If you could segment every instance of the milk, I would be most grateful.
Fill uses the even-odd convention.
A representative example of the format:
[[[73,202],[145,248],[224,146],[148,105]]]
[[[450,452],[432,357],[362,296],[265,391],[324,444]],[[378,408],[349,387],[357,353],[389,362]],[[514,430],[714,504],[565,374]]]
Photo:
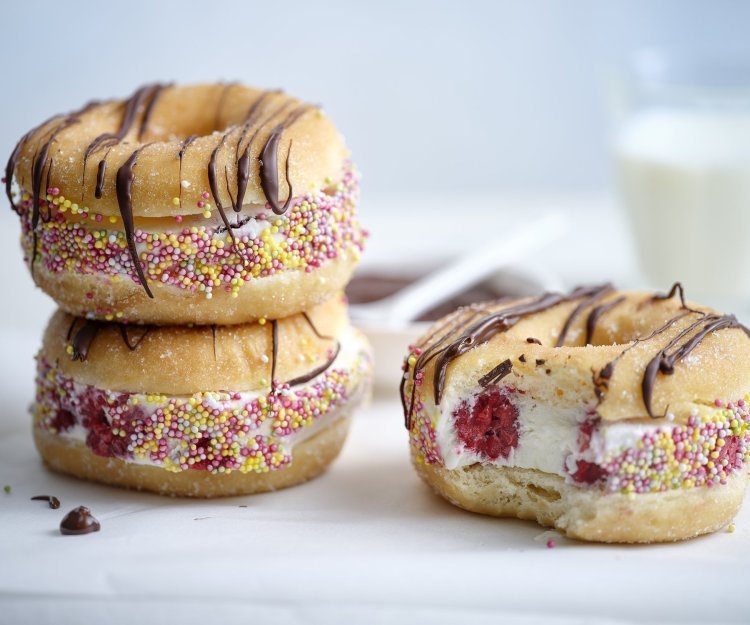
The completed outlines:
[[[634,114],[622,129],[616,141],[615,152],[622,201],[632,220],[641,263],[650,280],[663,289],[678,279],[684,283],[690,297],[714,303],[750,301],[750,247],[747,242],[750,231],[750,112],[665,109],[656,108]]]

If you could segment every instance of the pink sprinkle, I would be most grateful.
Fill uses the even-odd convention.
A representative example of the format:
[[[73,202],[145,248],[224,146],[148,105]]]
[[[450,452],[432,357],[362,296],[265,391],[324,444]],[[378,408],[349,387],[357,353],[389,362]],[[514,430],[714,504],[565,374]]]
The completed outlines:
[[[199,208],[203,208],[205,206],[205,202],[201,201],[199,201],[198,200],[197,205]]]
[[[551,549],[556,547],[556,541],[552,539],[551,539],[546,542],[547,548]]]
[[[723,405],[723,401],[719,399],[715,400],[715,406],[718,407],[722,407]]]
[[[181,215],[177,215],[176,217],[175,215],[175,220],[177,223],[181,223],[183,221],[183,217]]]
[[[202,196],[204,199],[208,199],[210,197],[209,193],[204,191],[202,194]]]
[[[86,297],[89,299],[93,299],[94,295],[92,292],[88,292],[87,294],[86,292]]]
[[[745,406],[745,402],[744,399],[740,399],[737,401],[737,405],[740,407],[744,407]]]
[[[97,214],[95,217],[95,221],[100,222],[102,221],[102,216],[101,214]]]

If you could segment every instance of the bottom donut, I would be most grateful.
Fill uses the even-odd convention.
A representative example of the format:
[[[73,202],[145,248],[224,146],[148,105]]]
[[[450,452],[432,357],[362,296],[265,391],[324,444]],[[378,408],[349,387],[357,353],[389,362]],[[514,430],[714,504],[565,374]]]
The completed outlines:
[[[243,495],[272,491],[303,483],[322,474],[341,451],[349,428],[350,417],[342,417],[307,440],[295,445],[293,462],[281,468],[264,473],[247,473],[237,472],[218,474],[202,471],[167,472],[163,468],[133,463],[117,458],[100,456],[94,453],[81,441],[66,438],[35,428],[34,433],[35,444],[46,465],[53,470],[72,475],[79,478],[132,489],[151,491],[159,494],[185,497],[208,498]]]
[[[86,479],[174,496],[213,497],[258,493],[298,484],[321,474],[342,448],[351,415],[369,393],[371,380],[371,353],[365,338],[349,325],[344,302],[338,297],[307,312],[280,320],[232,326],[129,326],[77,318],[58,311],[49,323],[38,359],[36,400],[33,407],[34,437],[41,456],[50,468]]]

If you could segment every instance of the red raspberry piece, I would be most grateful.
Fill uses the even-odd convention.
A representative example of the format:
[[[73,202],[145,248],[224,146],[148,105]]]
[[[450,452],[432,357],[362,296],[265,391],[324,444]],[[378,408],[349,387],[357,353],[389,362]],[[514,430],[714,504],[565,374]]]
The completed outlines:
[[[576,460],[576,471],[571,476],[574,481],[589,484],[593,484],[600,480],[605,478],[607,474],[605,470],[600,465],[584,460]]]
[[[454,414],[458,438],[466,448],[494,460],[501,456],[507,459],[512,449],[518,447],[518,410],[506,394],[496,387],[490,387],[475,397],[472,406],[468,400],[463,400]]]

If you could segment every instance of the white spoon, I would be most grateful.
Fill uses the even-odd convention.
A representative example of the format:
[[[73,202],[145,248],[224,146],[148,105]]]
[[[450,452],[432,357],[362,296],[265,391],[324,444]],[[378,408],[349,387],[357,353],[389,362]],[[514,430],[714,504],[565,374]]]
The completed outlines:
[[[372,303],[352,305],[350,309],[352,318],[359,322],[376,322],[387,327],[398,327],[417,317],[423,312],[439,304],[492,274],[500,268],[534,252],[561,238],[567,229],[567,223],[560,211],[554,211],[505,233],[490,245],[462,257],[457,261],[431,273],[392,295]]]

